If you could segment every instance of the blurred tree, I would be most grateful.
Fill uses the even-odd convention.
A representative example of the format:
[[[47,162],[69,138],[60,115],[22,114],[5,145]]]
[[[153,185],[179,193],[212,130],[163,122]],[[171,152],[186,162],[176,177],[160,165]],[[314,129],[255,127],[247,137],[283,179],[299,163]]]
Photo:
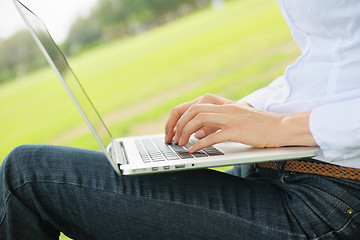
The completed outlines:
[[[128,7],[124,7],[124,2],[121,0],[100,0],[97,8],[94,13],[94,18],[98,19],[99,23],[103,30],[104,37],[107,39],[110,38],[114,38],[120,36],[125,35],[126,32],[124,27],[128,24],[127,21],[129,18],[128,14],[132,11],[128,9]],[[131,4],[129,7],[133,5]]]
[[[167,22],[175,18],[190,12],[200,7],[208,6],[209,0],[150,0],[100,0],[97,8],[95,11],[94,17],[98,19],[99,23],[104,31],[105,37],[110,39],[115,38],[120,36],[136,34],[153,27]]]
[[[62,46],[66,54],[72,54],[77,52],[89,45],[93,45],[102,41],[102,29],[101,29],[97,19],[91,15],[87,17],[81,17],[76,20],[71,27],[69,31],[68,36],[65,42]]]
[[[34,47],[35,43],[29,32],[25,30],[16,33],[12,36],[4,41],[0,42],[0,82],[1,82],[23,75],[32,70],[40,66],[46,64],[39,49]]]
[[[85,48],[90,47],[98,43],[125,36],[138,34],[152,28],[170,21],[176,18],[187,14],[197,9],[206,7],[210,5],[211,0],[113,0],[99,0],[98,4],[89,16],[78,18],[70,28],[68,36],[66,40],[61,46],[65,53],[71,55],[76,53]],[[27,31],[20,31],[8,39],[4,40],[0,40],[0,83],[9,79],[15,78],[43,65],[45,61],[38,48],[34,47],[34,42],[30,35]]]

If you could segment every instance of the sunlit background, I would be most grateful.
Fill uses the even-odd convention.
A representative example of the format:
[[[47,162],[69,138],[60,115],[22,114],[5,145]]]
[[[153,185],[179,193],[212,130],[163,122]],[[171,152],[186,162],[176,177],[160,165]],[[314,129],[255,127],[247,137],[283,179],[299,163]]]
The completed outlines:
[[[22,2],[35,12],[44,21],[54,38],[68,57],[70,64],[115,137],[155,133],[162,132],[168,111],[175,105],[191,100],[206,93],[212,93],[236,100],[267,84],[275,78],[283,73],[287,65],[296,59],[300,52],[291,39],[289,31],[281,15],[275,0],[175,0],[171,1],[165,0],[78,0],[74,1],[25,0]],[[94,149],[100,149],[53,71],[48,66],[15,9],[11,0],[0,1],[0,161],[15,147],[22,144],[59,144]]]

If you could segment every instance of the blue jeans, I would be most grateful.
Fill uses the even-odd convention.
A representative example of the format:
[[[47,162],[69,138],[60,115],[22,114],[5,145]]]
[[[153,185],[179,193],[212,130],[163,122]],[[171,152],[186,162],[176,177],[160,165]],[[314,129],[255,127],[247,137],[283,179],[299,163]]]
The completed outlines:
[[[0,239],[57,239],[60,231],[75,239],[239,239],[360,239],[360,181],[354,181],[299,173],[291,174],[284,171],[279,163],[279,170],[259,169],[245,178],[210,170],[199,170],[137,176],[118,176],[101,152],[66,147],[29,145],[16,148],[6,158],[0,168]]]

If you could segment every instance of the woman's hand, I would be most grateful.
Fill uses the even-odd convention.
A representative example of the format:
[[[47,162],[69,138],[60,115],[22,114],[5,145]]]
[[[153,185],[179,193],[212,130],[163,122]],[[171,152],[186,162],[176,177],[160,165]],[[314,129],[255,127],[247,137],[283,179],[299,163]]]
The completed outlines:
[[[219,105],[235,103],[236,102],[221,97],[209,94],[200,97],[190,102],[184,103],[173,108],[170,113],[165,129],[166,136],[165,138],[165,142],[168,143],[174,140],[175,143],[178,143],[179,139],[179,135],[175,135],[176,133],[176,126],[179,120],[188,109],[195,105],[202,104],[206,104]],[[218,130],[218,128],[204,127],[195,133],[197,138],[203,138],[208,135]]]
[[[308,123],[310,112],[306,112],[287,114],[281,114],[266,112],[254,109],[249,104],[236,102],[212,95],[208,94],[193,101],[179,105],[172,110],[166,125],[166,142],[168,143],[173,139],[175,143],[183,146],[187,144],[191,135],[195,132],[195,137],[202,138],[187,150],[190,152],[194,152],[217,143],[228,141],[237,142],[261,148],[270,147],[277,147],[294,145],[311,146],[317,145],[309,130]]]

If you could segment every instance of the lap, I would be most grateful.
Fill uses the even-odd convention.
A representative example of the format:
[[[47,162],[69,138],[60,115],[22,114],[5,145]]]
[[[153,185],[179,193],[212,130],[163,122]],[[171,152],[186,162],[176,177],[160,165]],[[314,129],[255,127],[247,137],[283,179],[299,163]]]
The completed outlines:
[[[287,178],[285,183],[282,178],[258,176],[250,179],[246,179],[210,170],[200,170],[136,176],[118,176],[107,161],[104,155],[100,152],[74,148],[54,146],[22,146],[14,151],[1,167],[1,172],[9,171],[13,174],[11,194],[25,195],[31,189],[36,192],[37,205],[29,206],[34,212],[41,206],[48,222],[73,238],[113,239],[120,236],[131,239],[155,238],[184,239],[233,239],[260,238],[267,235],[271,239],[305,239],[339,230],[356,217],[347,215],[347,209],[359,210],[354,200],[345,202],[345,193],[334,197],[333,190],[327,192],[321,185],[340,185],[331,181],[310,179],[302,175]],[[353,190],[360,186],[352,183]],[[332,218],[337,218],[335,222]]]

